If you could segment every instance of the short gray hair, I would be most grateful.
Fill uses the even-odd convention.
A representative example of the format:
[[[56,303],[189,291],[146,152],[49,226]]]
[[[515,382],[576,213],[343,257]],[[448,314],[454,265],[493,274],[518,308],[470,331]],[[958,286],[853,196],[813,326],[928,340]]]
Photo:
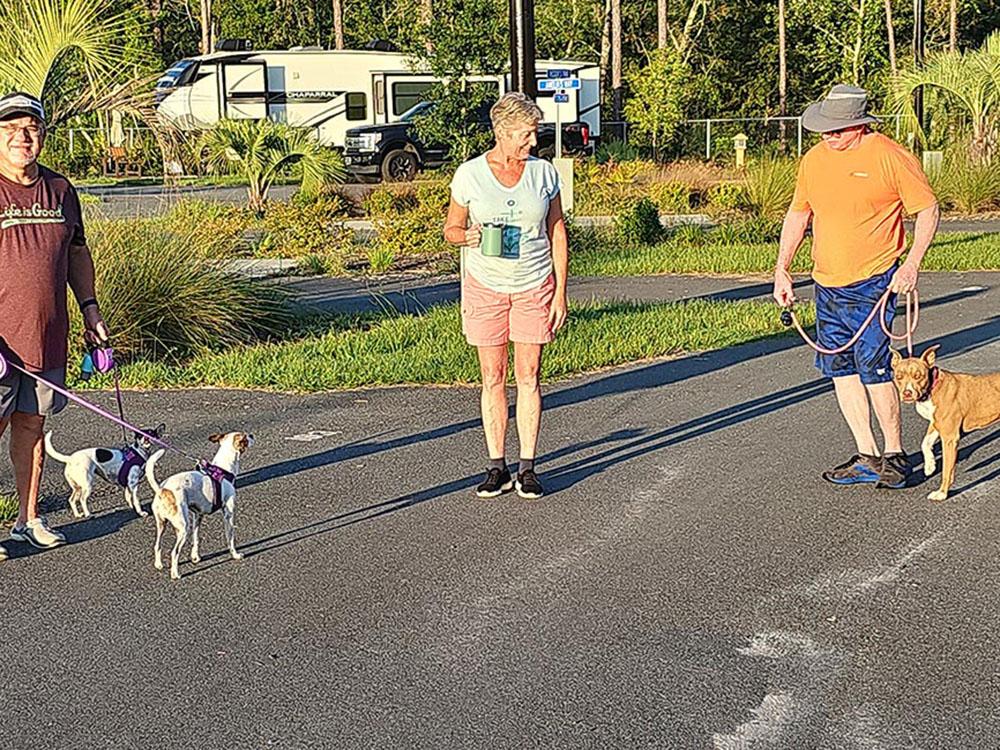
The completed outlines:
[[[530,97],[520,92],[507,92],[491,107],[490,114],[491,121],[494,131],[510,131],[515,124],[524,123],[535,126],[543,119],[543,114],[540,108]]]

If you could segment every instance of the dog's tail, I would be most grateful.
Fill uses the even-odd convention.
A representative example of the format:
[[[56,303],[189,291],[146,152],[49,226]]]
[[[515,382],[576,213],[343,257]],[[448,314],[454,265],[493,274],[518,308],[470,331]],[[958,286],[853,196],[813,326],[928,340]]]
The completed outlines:
[[[166,451],[164,449],[160,449],[153,454],[148,460],[145,465],[145,477],[156,495],[160,493],[161,487],[157,481],[155,475],[155,466],[158,460],[163,456]]]
[[[51,440],[52,430],[46,432],[44,439],[45,450],[48,456],[57,461],[66,464],[71,460],[70,457],[57,451],[54,447]]]

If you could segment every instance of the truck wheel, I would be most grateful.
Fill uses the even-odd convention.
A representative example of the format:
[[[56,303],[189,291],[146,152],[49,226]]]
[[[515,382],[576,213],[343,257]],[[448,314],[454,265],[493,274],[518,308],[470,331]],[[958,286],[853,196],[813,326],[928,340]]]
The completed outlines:
[[[555,158],[555,143],[547,144],[538,148],[538,157],[543,160],[550,161]]]
[[[381,170],[384,182],[401,182],[412,181],[415,177],[418,170],[418,163],[414,154],[403,150],[393,150],[386,155],[382,163]]]

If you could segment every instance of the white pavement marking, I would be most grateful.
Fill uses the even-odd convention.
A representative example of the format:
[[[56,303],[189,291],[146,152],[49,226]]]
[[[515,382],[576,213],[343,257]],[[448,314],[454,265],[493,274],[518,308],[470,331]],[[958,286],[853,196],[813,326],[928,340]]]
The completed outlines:
[[[311,430],[311,431],[294,435],[287,438],[287,440],[305,442],[310,442],[328,437],[335,436],[342,433],[342,430],[331,431],[327,430]]]
[[[670,466],[656,466],[655,485],[634,491],[628,501],[613,507],[603,521],[595,522],[595,529],[578,543],[529,568],[524,574],[512,576],[512,581],[498,590],[489,584],[483,584],[489,592],[466,604],[450,603],[439,626],[433,630],[435,638],[442,636],[429,650],[435,659],[467,664],[467,650],[479,648],[483,638],[494,632],[497,621],[512,616],[511,611],[528,596],[539,596],[554,588],[564,589],[566,577],[583,566],[588,558],[607,547],[623,545],[642,528],[641,520],[650,509],[667,500],[672,502],[671,484],[683,474],[681,468],[675,464]]]

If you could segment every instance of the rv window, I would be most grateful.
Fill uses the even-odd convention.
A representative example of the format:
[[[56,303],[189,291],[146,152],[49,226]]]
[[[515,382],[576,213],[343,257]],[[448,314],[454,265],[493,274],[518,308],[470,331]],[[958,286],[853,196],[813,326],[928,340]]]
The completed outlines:
[[[423,100],[424,93],[428,91],[433,83],[430,82],[399,82],[392,85],[393,114],[397,116],[405,112],[416,104]]]
[[[366,95],[363,93],[348,93],[346,96],[346,120],[351,121],[363,120],[367,119],[367,106]]]

